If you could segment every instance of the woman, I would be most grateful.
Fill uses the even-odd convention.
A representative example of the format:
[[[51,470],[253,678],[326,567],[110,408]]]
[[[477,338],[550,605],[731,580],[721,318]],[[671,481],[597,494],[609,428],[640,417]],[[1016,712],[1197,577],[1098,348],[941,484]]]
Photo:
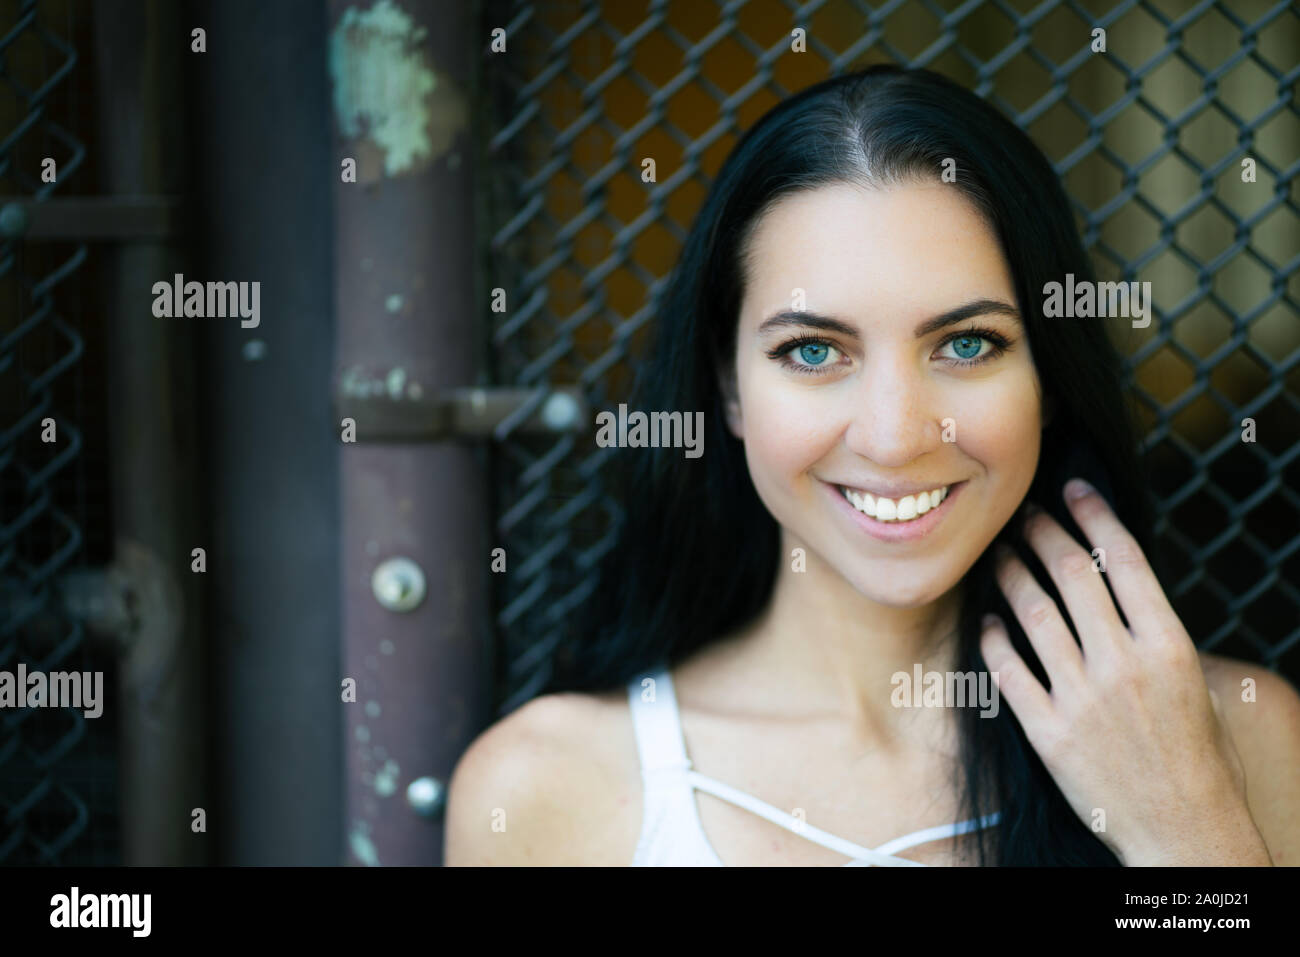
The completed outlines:
[[[725,163],[687,239],[631,409],[705,414],[703,456],[694,459],[673,448],[624,449],[626,518],[549,690],[481,735],[455,769],[447,818],[448,864],[1283,864],[1300,852],[1300,699],[1286,681],[1258,666],[1198,653],[1145,560],[1149,518],[1120,386],[1120,363],[1102,319],[1044,318],[1045,284],[1094,281],[1065,196],[1048,162],[1021,131],[978,98],[933,73],[880,66],[824,82],[781,103],[748,132]]]

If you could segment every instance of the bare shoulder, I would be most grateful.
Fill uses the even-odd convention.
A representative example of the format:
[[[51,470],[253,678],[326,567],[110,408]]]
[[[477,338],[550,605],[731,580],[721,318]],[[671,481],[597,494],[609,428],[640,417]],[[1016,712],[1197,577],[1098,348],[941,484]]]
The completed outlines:
[[[1288,680],[1256,663],[1200,652],[1203,673],[1209,688],[1215,692],[1234,743],[1241,758],[1246,777],[1247,804],[1276,865],[1300,865],[1300,825],[1294,810],[1300,805],[1300,695]]]
[[[448,866],[604,865],[630,862],[634,853],[640,814],[638,761],[626,696],[618,691],[599,694],[562,693],[536,697],[484,730],[461,756],[450,780],[445,826],[445,861]]]

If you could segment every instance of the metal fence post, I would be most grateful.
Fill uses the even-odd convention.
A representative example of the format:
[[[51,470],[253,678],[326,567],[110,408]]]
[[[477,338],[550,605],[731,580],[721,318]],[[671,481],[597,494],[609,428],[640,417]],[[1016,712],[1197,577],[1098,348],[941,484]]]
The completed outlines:
[[[455,442],[378,444],[367,440],[367,416],[357,413],[354,444],[341,421],[331,423],[340,436],[345,808],[349,864],[440,864],[442,848],[442,798],[455,760],[489,715],[491,691],[486,596],[489,564],[483,451]],[[329,0],[329,62],[335,130],[336,397],[377,396],[397,405],[446,388],[473,384],[485,335],[475,314],[472,172],[470,158],[471,88],[478,47],[472,5],[421,0],[368,4]],[[375,576],[382,563],[405,558],[422,572],[426,592],[401,568]],[[390,610],[381,599],[395,606],[414,600],[410,611]],[[355,701],[348,700],[347,679],[355,680]]]
[[[182,255],[159,241],[117,244],[103,251],[110,264],[109,402],[112,407],[113,477],[116,539],[114,563],[142,592],[136,597],[149,611],[123,648],[119,705],[115,710],[122,742],[120,775],[124,863],[151,865],[195,864],[208,860],[208,844],[191,831],[191,810],[209,804],[203,743],[208,712],[202,678],[204,643],[203,580],[190,572],[191,548],[203,542],[197,485],[198,453],[192,361],[195,333],[189,326],[157,320],[149,314],[151,284],[181,268]],[[96,75],[103,143],[103,186],[109,194],[156,194],[182,191],[185,155],[169,146],[182,104],[171,94],[181,73],[181,48],[167,39],[179,34],[180,16],[169,4],[110,2],[95,9]]]

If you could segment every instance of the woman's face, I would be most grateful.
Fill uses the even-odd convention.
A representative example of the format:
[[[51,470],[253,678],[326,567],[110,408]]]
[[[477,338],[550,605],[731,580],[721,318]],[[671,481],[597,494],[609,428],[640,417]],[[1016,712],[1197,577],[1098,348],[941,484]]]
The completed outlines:
[[[737,340],[734,399],[727,414],[732,432],[743,441],[752,481],[766,507],[785,530],[787,545],[805,548],[831,566],[861,594],[885,606],[912,607],[933,601],[956,585],[1016,510],[1031,484],[1039,457],[1042,416],[1040,385],[1018,309],[1012,278],[994,233],[955,186],[933,182],[873,191],[843,184],[787,196],[760,219],[750,241]]]

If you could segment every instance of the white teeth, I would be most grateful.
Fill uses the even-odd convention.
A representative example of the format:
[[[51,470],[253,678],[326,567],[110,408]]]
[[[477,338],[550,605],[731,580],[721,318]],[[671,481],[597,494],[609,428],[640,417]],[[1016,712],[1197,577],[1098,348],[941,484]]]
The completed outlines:
[[[902,522],[913,520],[938,506],[947,497],[950,487],[946,486],[926,492],[906,496],[897,501],[883,497],[873,497],[872,494],[840,486],[840,491],[855,508],[883,522],[897,521]]]

